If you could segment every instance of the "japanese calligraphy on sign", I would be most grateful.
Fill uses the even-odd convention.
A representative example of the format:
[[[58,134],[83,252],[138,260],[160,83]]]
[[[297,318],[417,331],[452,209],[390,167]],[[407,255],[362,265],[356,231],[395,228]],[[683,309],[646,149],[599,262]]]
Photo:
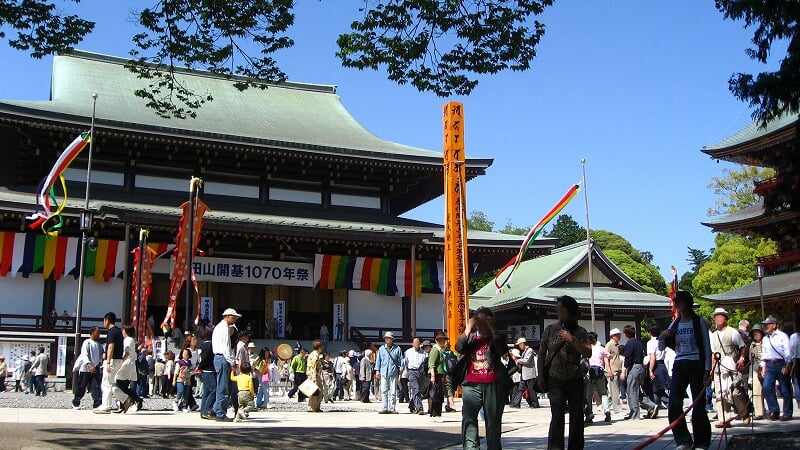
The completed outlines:
[[[313,287],[313,263],[301,263],[236,259],[209,257],[194,257],[193,266],[197,281],[208,281],[243,284],[278,285],[308,287]]]
[[[448,102],[443,107],[445,218],[445,284],[446,320],[448,336],[451,342],[455,342],[465,329],[468,311],[467,233],[466,228],[466,176],[464,136],[464,117],[463,104],[458,102]]]

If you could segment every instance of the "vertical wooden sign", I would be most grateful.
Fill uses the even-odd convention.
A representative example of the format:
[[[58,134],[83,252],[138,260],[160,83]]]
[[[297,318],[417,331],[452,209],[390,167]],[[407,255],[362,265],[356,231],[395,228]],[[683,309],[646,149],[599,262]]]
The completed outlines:
[[[468,306],[467,236],[466,227],[466,197],[465,193],[466,177],[464,135],[464,117],[463,104],[458,102],[447,102],[443,108],[445,224],[445,284],[444,288],[447,331],[452,347],[464,331],[469,311]]]

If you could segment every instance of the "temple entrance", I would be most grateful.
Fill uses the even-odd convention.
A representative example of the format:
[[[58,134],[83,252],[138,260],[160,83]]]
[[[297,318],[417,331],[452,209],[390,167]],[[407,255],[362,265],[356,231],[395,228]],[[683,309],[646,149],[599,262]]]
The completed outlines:
[[[285,338],[290,339],[312,340],[320,337],[320,328],[324,322],[329,330],[331,339],[333,335],[332,313],[333,309],[333,290],[298,287],[281,287],[281,299],[286,301],[287,321],[292,324],[292,334]]]

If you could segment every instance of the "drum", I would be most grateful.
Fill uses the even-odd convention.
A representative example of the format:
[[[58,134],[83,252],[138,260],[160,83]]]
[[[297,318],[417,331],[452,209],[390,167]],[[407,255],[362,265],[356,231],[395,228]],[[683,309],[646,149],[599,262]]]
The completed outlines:
[[[293,354],[293,349],[289,344],[280,344],[277,348],[276,353],[280,359],[286,361],[291,359]]]

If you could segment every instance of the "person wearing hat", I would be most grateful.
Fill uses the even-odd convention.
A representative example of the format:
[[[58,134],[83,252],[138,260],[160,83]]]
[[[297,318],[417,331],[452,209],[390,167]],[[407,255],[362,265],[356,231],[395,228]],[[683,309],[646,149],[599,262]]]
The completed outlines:
[[[763,378],[761,372],[760,365],[762,357],[762,342],[764,335],[763,327],[759,324],[755,324],[749,332],[751,340],[749,351],[751,360],[750,371],[750,377],[752,381],[753,398],[752,398],[754,414],[753,420],[764,420],[764,402],[762,390],[763,390]]]
[[[769,412],[768,419],[775,420],[788,421],[792,419],[793,411],[793,405],[791,393],[791,381],[789,377],[791,364],[793,360],[792,350],[789,345],[789,340],[787,335],[778,329],[775,317],[770,316],[762,322],[765,332],[762,342],[762,359],[760,364],[763,381],[763,392]],[[775,387],[776,381],[780,383],[781,396],[783,400],[782,415],[779,415],[779,405],[777,399]]]
[[[659,350],[664,350],[668,344],[673,345],[676,354],[673,369],[668,412],[669,421],[674,423],[683,412],[683,398],[687,388],[691,386],[691,395],[693,399],[705,393],[705,383],[709,378],[711,370],[711,349],[707,322],[696,314],[693,309],[694,298],[688,291],[678,291],[673,302],[678,316],[662,334],[659,339]],[[699,404],[693,408],[691,416],[694,439],[686,426],[685,416],[681,418],[673,428],[673,436],[678,449],[709,448],[711,441],[711,426],[704,407]]]
[[[394,343],[394,337],[392,331],[387,331],[384,335],[384,344],[379,348],[374,368],[375,372],[375,380],[380,381],[381,401],[381,409],[378,414],[396,414],[397,387],[398,377],[401,371],[405,369],[405,361],[402,351],[399,346]]]
[[[405,365],[408,370],[408,381],[410,393],[410,402],[409,407],[412,414],[425,415],[421,394],[422,388],[428,384],[425,379],[428,375],[422,365],[425,361],[427,356],[421,345],[421,339],[415,336],[412,340],[412,346],[405,351]]]
[[[232,308],[227,308],[222,315],[222,319],[215,327],[212,334],[212,349],[214,356],[214,368],[216,375],[216,396],[213,408],[215,420],[225,422],[231,422],[233,419],[226,417],[228,407],[230,403],[231,392],[230,387],[231,380],[230,379],[232,368],[236,363],[236,357],[231,342],[231,338],[237,330],[235,323],[242,316]]]
[[[538,395],[534,390],[534,386],[537,378],[536,355],[532,347],[528,345],[526,337],[521,337],[516,340],[515,346],[519,349],[520,357],[511,356],[514,362],[518,367],[521,377],[518,387],[514,392],[509,407],[515,408],[519,408],[527,390],[528,395],[527,402],[530,408],[539,408]]]
[[[726,419],[731,416],[731,406],[743,421],[745,425],[749,424],[751,419],[749,415],[747,394],[741,387],[741,373],[746,367],[746,358],[747,348],[738,330],[728,326],[729,314],[724,308],[718,307],[711,313],[717,327],[710,339],[711,349],[714,354],[720,353],[720,359],[713,358],[712,363],[712,374],[714,378],[715,401],[718,421],[715,425],[716,429],[726,427]]]
[[[623,364],[621,356],[620,342],[621,338],[621,330],[618,328],[612,328],[609,334],[609,340],[604,348],[609,354],[609,364],[610,370],[606,375],[608,379],[608,389],[611,402],[611,410],[613,414],[619,414],[622,412],[620,391],[620,378]]]

